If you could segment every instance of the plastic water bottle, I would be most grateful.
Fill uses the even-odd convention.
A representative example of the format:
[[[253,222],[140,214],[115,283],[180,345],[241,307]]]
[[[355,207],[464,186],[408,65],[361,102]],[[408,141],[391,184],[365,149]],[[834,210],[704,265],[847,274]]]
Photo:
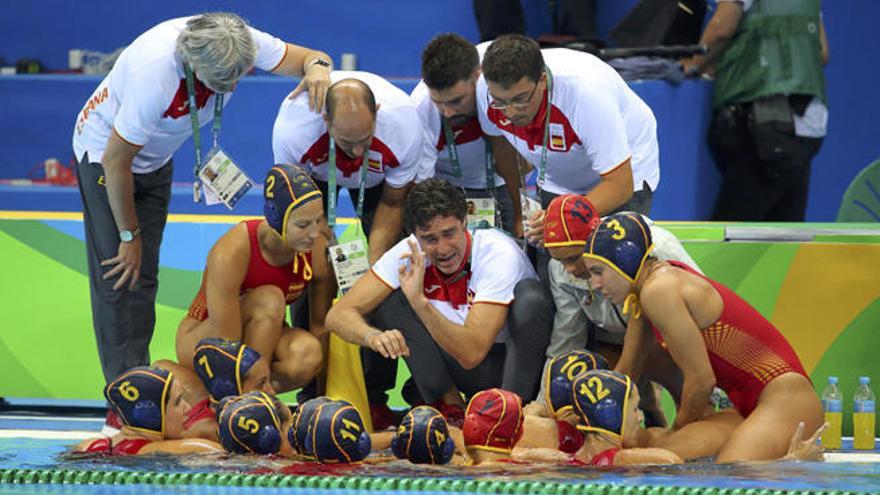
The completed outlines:
[[[869,387],[870,378],[866,376],[862,376],[858,378],[860,384],[855,393],[854,399],[853,418],[854,433],[853,438],[853,445],[855,449],[873,450],[875,447],[875,396]]]
[[[842,394],[838,385],[838,377],[834,376],[828,376],[828,383],[823,392],[821,397],[825,420],[830,426],[823,434],[821,440],[823,446],[827,449],[840,449],[842,445],[841,441],[842,431],[842,409],[843,401]]]

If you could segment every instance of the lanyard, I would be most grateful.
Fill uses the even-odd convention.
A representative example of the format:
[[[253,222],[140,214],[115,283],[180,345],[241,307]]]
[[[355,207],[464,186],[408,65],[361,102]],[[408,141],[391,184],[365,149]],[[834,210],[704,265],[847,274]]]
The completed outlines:
[[[441,116],[441,121],[448,149],[450,160],[452,164],[453,174],[458,180],[462,177],[459,158],[455,141],[455,137],[448,119]],[[487,189],[494,190],[495,186],[494,175],[493,158],[491,148],[488,142],[484,138],[485,156],[485,168]]]
[[[536,185],[539,192],[544,182],[548,151],[549,137],[549,128],[552,105],[551,101],[553,85],[551,70],[545,66],[544,70],[547,77],[547,101],[542,148],[541,159],[539,170],[539,176]]]
[[[194,80],[194,76],[192,70],[188,65],[184,64],[189,107],[189,112],[193,133],[193,139],[195,151],[195,163],[193,172],[196,179],[196,184],[198,184],[199,179],[198,175],[202,165],[201,149],[200,128]],[[215,104],[212,131],[212,149],[218,147],[222,113],[224,94],[220,93],[215,93]]]
[[[327,205],[328,211],[327,215],[329,228],[333,229],[336,224],[336,206],[337,201],[336,186],[336,148],[334,139],[331,134],[329,138],[328,181],[328,201]],[[364,150],[359,175],[359,191],[356,208],[356,214],[358,218],[362,218],[365,192],[365,184],[367,175],[369,146]]]

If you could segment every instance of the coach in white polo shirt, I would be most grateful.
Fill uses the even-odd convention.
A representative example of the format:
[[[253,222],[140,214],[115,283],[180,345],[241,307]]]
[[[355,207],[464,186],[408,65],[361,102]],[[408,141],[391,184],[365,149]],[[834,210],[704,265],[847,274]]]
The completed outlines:
[[[370,348],[386,357],[404,356],[423,399],[437,407],[449,417],[456,417],[449,411],[465,406],[459,391],[469,396],[482,389],[501,386],[531,400],[535,395],[552,323],[552,303],[541,287],[527,258],[513,239],[498,230],[486,229],[469,232],[466,228],[466,199],[461,189],[442,179],[429,179],[413,187],[406,200],[406,226],[413,234],[396,245],[382,257],[328,313],[325,326],[344,339]],[[365,318],[372,315],[373,327]]]
[[[83,203],[93,320],[103,372],[108,381],[132,367],[149,364],[148,346],[153,332],[160,244],[166,220],[171,190],[173,153],[193,134],[186,69],[192,69],[198,126],[219,118],[223,108],[214,108],[218,93],[224,93],[226,104],[239,79],[254,67],[280,74],[305,77],[294,93],[307,89],[316,111],[320,111],[329,82],[330,58],[324,53],[288,43],[248,26],[239,16],[227,13],[214,13],[164,21],[139,36],[124,51],[77,116],[72,142],[77,161],[77,175]]]
[[[538,172],[542,206],[546,207],[555,195],[570,193],[585,195],[602,215],[621,210],[648,214],[653,193],[660,179],[656,121],[650,109],[611,67],[592,55],[568,49],[540,49],[535,41],[520,35],[506,35],[495,40],[486,51],[482,64],[483,77],[477,85],[477,101],[483,132],[492,135],[503,135]],[[532,217],[529,235],[533,240],[542,240],[543,215]]]
[[[426,137],[426,148],[429,155],[428,169],[422,172],[428,177],[444,178],[464,189],[468,198],[495,198],[497,226],[509,232],[521,235],[518,192],[519,176],[515,158],[516,152],[504,138],[484,136],[477,116],[476,85],[480,75],[480,58],[490,43],[481,43],[478,47],[458,34],[444,33],[433,38],[423,50],[421,68],[422,79],[410,95],[417,109]]]
[[[352,201],[357,207],[362,177],[364,191],[362,211],[358,213],[369,241],[369,259],[373,263],[398,240],[402,233],[404,197],[426,158],[421,130],[416,111],[407,94],[386,80],[371,73],[355,71],[335,71],[330,76],[332,84],[328,92],[324,116],[309,111],[306,95],[283,101],[273,131],[273,150],[276,163],[294,163],[304,167],[316,181],[327,198],[330,167],[334,167],[337,187],[348,187]],[[335,142],[335,165],[329,147],[331,140]],[[362,174],[363,159],[367,162],[367,170]]]

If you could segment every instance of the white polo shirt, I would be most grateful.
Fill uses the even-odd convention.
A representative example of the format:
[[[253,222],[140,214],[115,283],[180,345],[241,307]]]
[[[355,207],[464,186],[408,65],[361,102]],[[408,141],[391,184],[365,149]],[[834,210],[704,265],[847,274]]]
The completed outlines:
[[[638,97],[613,68],[591,54],[567,49],[542,49],[542,55],[552,75],[553,88],[550,97],[550,123],[544,189],[555,194],[585,194],[598,184],[602,176],[613,171],[631,157],[634,191],[642,190],[644,181],[655,191],[660,178],[656,121],[650,108]],[[543,103],[533,122],[526,127],[515,127],[499,110],[488,108],[490,98],[485,78],[481,76],[477,86],[478,113],[483,131],[490,135],[503,135],[536,169],[540,168],[547,104],[546,94],[534,96],[543,98]]]
[[[424,282],[424,293],[434,307],[450,321],[462,326],[472,305],[478,302],[507,305],[513,301],[514,288],[520,280],[538,277],[528,259],[516,243],[504,233],[491,229],[481,229],[469,234],[471,246],[470,265],[469,273],[456,282],[446,285],[444,278],[427,261]],[[410,235],[386,252],[371,268],[372,273],[393,290],[400,287],[398,272],[401,255],[411,252],[407,240],[418,242],[414,235]],[[505,342],[509,336],[506,323],[496,338],[496,342]]]
[[[463,123],[452,125],[451,127],[459,159],[460,177],[455,176],[440,113],[436,105],[431,100],[427,86],[422,79],[409,96],[417,109],[422,126],[425,133],[428,157],[428,169],[422,172],[426,178],[431,177],[445,179],[461,187],[469,189],[487,189],[486,163],[488,142],[484,138],[478,117],[474,117]],[[476,46],[480,61],[491,42],[485,42]],[[494,174],[494,186],[499,187],[506,183],[500,175]]]
[[[426,159],[423,143],[423,135],[416,110],[406,93],[384,79],[371,73],[356,71],[333,71],[330,77],[332,82],[350,78],[359,80],[369,85],[379,106],[375,131],[368,153],[368,170],[365,185],[371,187],[387,182],[391,187],[400,188],[415,180],[417,172]],[[304,93],[291,100],[286,98],[281,105],[273,129],[272,143],[275,163],[300,164],[314,179],[326,182],[328,177],[329,149],[329,134],[322,116],[308,108],[308,95]],[[359,172],[363,157],[349,158],[337,145],[337,185],[351,189],[359,187]]]
[[[175,52],[177,39],[190,17],[173,19],[159,24],[139,36],[121,54],[110,73],[103,80],[77,116],[73,137],[73,147],[78,161],[88,152],[90,162],[99,162],[102,158],[107,141],[114,129],[121,138],[130,144],[143,146],[132,162],[132,172],[142,174],[151,172],[163,166],[192,133],[192,129],[183,64]],[[256,67],[269,71],[275,69],[285,56],[287,44],[281,40],[258,30],[248,28],[257,47]],[[196,79],[198,118],[201,127],[212,121],[216,95]],[[228,103],[232,95],[225,94],[224,105]]]

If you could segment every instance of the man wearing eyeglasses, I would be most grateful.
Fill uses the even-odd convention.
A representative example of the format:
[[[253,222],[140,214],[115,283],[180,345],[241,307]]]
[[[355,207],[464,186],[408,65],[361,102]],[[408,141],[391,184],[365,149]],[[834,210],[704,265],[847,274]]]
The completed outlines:
[[[321,115],[308,111],[308,98],[301,96],[283,101],[273,128],[273,149],[275,163],[298,164],[306,169],[327,198],[331,169],[335,170],[335,195],[340,187],[347,187],[368,241],[369,259],[371,264],[400,239],[403,223],[403,204],[406,193],[413,182],[424,158],[422,134],[417,114],[407,94],[379,76],[367,72],[335,71],[329,76],[332,84],[327,93],[325,112]]]
[[[428,169],[420,172],[426,176],[445,179],[464,189],[469,200],[476,198],[493,198],[497,221],[495,226],[521,237],[522,224],[520,219],[518,189],[519,179],[515,158],[516,152],[503,137],[483,135],[477,115],[476,85],[480,75],[480,60],[489,43],[475,45],[458,34],[444,33],[433,38],[422,52],[422,79],[410,96],[417,109],[426,137],[426,151],[429,155]]]
[[[623,210],[647,214],[651,207],[652,194],[659,182],[659,155],[655,119],[651,110],[627,85],[614,69],[592,55],[568,49],[541,50],[535,41],[520,35],[506,35],[495,40],[487,50],[482,63],[483,76],[477,84],[478,113],[483,132],[489,135],[504,136],[538,172],[538,185],[543,209],[556,196],[569,193],[585,195],[601,215]],[[528,225],[529,241],[540,244],[543,239],[543,211],[532,213]]]

